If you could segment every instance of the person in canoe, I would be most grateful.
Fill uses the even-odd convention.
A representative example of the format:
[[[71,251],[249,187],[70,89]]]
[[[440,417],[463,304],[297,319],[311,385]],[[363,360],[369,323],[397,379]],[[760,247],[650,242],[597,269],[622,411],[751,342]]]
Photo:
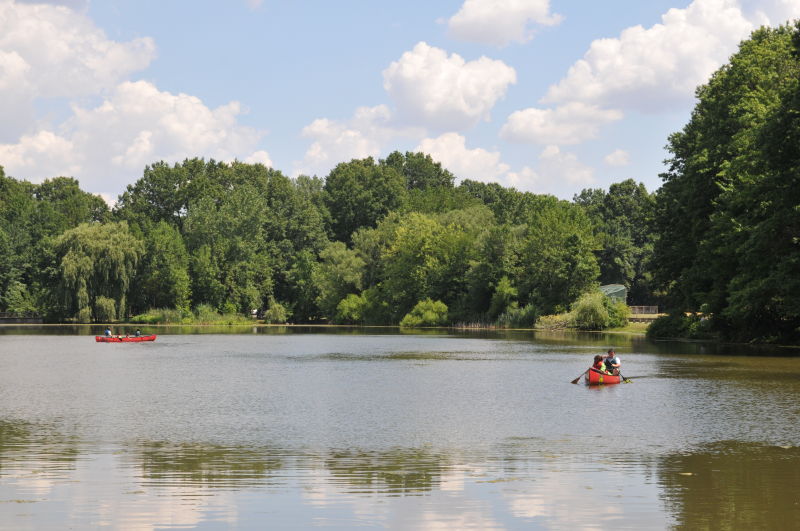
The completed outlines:
[[[112,335],[112,333],[110,327],[106,327],[105,332],[104,330],[104,335],[107,337],[111,337]]]
[[[135,337],[141,337],[141,332],[139,328],[137,328],[135,332]]]
[[[621,361],[619,357],[613,349],[609,349],[604,361],[606,371],[610,374],[619,375],[620,371]]]
[[[592,366],[592,368],[598,371],[605,372],[605,366],[604,359],[605,359],[603,355],[596,355],[594,358],[594,362]]]

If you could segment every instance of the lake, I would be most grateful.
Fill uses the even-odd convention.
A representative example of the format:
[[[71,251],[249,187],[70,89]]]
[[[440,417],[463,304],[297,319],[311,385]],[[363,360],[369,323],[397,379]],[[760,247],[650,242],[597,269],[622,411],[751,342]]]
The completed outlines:
[[[787,529],[800,518],[800,351],[647,341],[635,336],[563,333],[422,331],[408,335],[393,329],[274,328],[208,329],[142,328],[160,335],[154,343],[94,343],[99,327],[44,327],[0,326],[0,529],[228,529],[300,528],[479,529]],[[600,387],[569,384],[602,352],[615,346],[630,384]]]

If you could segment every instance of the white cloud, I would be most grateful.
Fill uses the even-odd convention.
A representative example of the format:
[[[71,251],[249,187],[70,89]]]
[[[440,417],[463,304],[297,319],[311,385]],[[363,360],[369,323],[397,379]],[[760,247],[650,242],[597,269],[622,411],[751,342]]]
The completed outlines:
[[[594,182],[594,169],[580,162],[574,153],[561,151],[558,146],[551,145],[546,147],[539,156],[539,162],[538,171],[543,182],[547,183],[548,188],[557,189],[565,182],[569,185],[587,185]]]
[[[495,182],[501,179],[503,175],[507,173],[510,167],[501,161],[499,152],[489,152],[483,148],[467,149],[465,137],[455,133],[447,133],[435,138],[425,138],[415,150],[429,154],[433,159],[439,162],[456,176],[461,179],[469,179],[487,182]]]
[[[623,116],[621,112],[616,110],[607,110],[579,102],[572,102],[554,109],[545,109],[529,108],[512,113],[500,133],[501,137],[510,141],[525,143],[566,145],[580,143],[586,140],[596,137],[600,126],[613,121],[620,120]]]
[[[506,177],[506,184],[521,191],[537,192],[541,179],[540,175],[531,168],[525,165],[519,172],[509,172]]]
[[[707,80],[710,74],[726,61],[741,39],[745,38],[755,26],[746,18],[736,0],[696,0],[684,9],[671,9],[662,16],[662,22],[646,29],[641,26],[626,28],[619,37],[595,40],[582,59],[573,64],[565,78],[551,87],[543,101],[547,103],[557,103],[575,101],[615,108],[635,108],[648,111],[660,111],[690,102],[696,87]]]
[[[524,43],[532,38],[533,32],[527,28],[530,22],[547,26],[556,25],[562,20],[560,15],[550,13],[549,0],[465,0],[459,11],[448,20],[449,33],[453,38],[504,47],[512,42]]]
[[[742,0],[742,6],[749,19],[757,26],[766,25],[775,26],[800,17],[800,3],[796,0]]]
[[[499,99],[505,96],[508,86],[516,82],[516,71],[501,61],[484,57],[468,62],[456,53],[448,56],[446,51],[421,42],[410,51],[404,53],[398,61],[393,62],[383,71],[384,87],[396,104],[399,119],[438,130],[462,130],[472,127],[480,121],[489,119],[491,109]]]
[[[359,107],[351,120],[340,122],[323,118],[315,120],[303,129],[302,135],[314,141],[306,152],[303,160],[295,164],[294,174],[325,175],[337,164],[357,158],[376,157],[380,154],[382,147],[393,139],[400,137],[418,137],[423,135],[423,131],[415,128],[400,128],[395,125],[393,115],[387,106],[379,105],[372,107]]]
[[[123,82],[100,105],[89,109],[73,106],[73,116],[60,126],[59,131],[42,130],[33,135],[24,136],[15,144],[0,144],[0,160],[9,174],[32,179],[40,179],[57,175],[71,175],[79,178],[84,189],[106,193],[119,193],[124,186],[139,177],[144,166],[157,160],[176,161],[196,156],[226,160],[251,158],[266,163],[270,158],[264,150],[255,151],[263,133],[237,124],[237,117],[242,111],[237,101],[211,110],[197,97],[160,91],[151,82]]]
[[[619,167],[626,166],[630,164],[630,156],[628,152],[622,149],[618,149],[605,156],[603,160],[607,165],[615,167]]]
[[[0,141],[17,140],[22,133],[31,133],[30,126],[35,123],[33,102],[38,98],[69,98],[89,96],[113,87],[132,72],[145,68],[155,56],[155,46],[151,38],[141,38],[123,43],[112,41],[84,15],[66,7],[57,5],[17,3],[0,0],[0,106]],[[82,2],[62,2],[79,8]]]

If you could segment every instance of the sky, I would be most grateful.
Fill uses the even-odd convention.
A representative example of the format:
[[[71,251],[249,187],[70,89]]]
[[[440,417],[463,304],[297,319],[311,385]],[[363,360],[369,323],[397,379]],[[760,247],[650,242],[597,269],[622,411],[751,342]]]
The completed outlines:
[[[66,0],[46,2],[0,0],[0,164],[8,175],[37,183],[54,176],[76,177],[84,190],[102,195],[110,203],[141,176],[145,165],[161,160],[171,163],[194,157],[264,163],[292,177],[302,174],[323,177],[338,163],[365,157],[384,158],[394,150],[427,152],[456,176],[569,199],[585,188],[603,188],[631,177],[653,191],[660,186],[669,135],[686,125],[695,102],[694,91],[735,52],[740,41],[761,25],[776,26],[800,17],[800,0],[435,0],[337,0]]]

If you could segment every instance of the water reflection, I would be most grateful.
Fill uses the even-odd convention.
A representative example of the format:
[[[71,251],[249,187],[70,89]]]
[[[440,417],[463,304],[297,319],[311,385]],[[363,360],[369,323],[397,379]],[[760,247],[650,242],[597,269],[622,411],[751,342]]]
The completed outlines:
[[[161,442],[140,442],[130,448],[132,462],[140,468],[143,485],[159,484],[164,485],[176,483],[212,487],[234,487],[238,488],[269,483],[272,473],[284,467],[283,457],[279,452],[265,448],[228,447],[210,444],[176,444]]]
[[[796,446],[774,446],[727,441],[708,445],[693,453],[666,455],[658,465],[659,482],[665,490],[664,499],[669,511],[674,513],[680,529],[790,529],[800,520],[800,449]]]
[[[266,524],[308,527],[317,525],[345,529],[360,526],[480,529],[621,527],[644,529],[779,529],[800,517],[800,448],[727,441],[706,445],[694,451],[659,455],[621,453],[617,455],[592,454],[572,447],[569,441],[518,438],[484,450],[414,448],[301,450],[272,447],[241,447],[212,444],[139,441],[119,447],[99,448],[60,434],[51,427],[3,419],[0,428],[0,529],[19,528],[23,522],[38,527],[107,525],[111,527],[145,529],[203,526],[252,527]],[[59,477],[44,478],[36,470],[61,470]],[[409,497],[421,499],[412,505],[401,500]],[[23,512],[16,508],[21,502],[28,505]]]
[[[440,454],[423,449],[406,449],[400,448],[387,451],[374,452],[359,450],[332,451],[324,460],[325,466],[335,480],[341,480],[353,489],[347,489],[354,492],[377,492],[389,495],[420,494],[439,487],[442,475],[448,466],[448,460]]]
[[[43,425],[15,419],[0,419],[0,475],[8,474],[15,470],[30,469],[35,470],[41,473],[73,469],[81,452],[76,438],[61,434],[53,426]]]

